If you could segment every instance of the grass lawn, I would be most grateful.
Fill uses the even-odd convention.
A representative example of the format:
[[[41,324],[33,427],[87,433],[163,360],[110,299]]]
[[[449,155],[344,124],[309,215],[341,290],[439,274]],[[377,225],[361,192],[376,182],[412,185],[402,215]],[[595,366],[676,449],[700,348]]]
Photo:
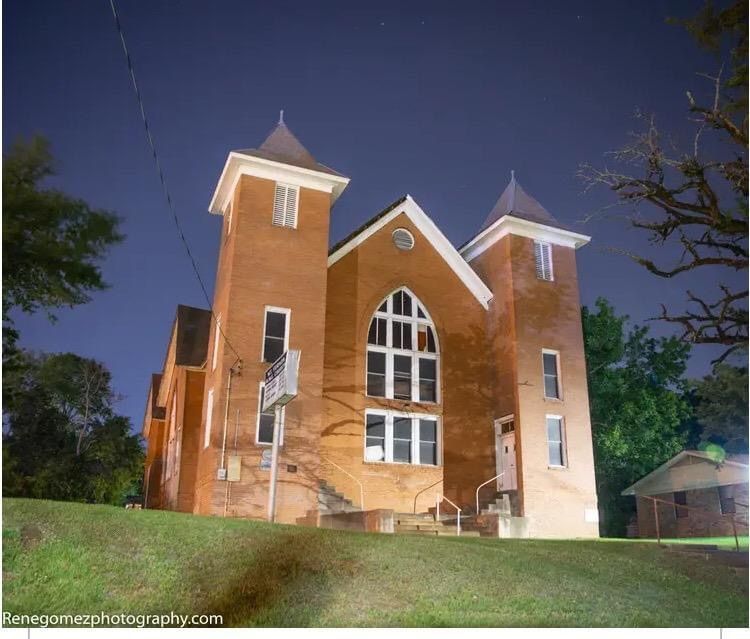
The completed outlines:
[[[3,501],[3,607],[14,614],[95,613],[222,613],[228,626],[748,626],[748,573],[669,553],[650,543],[619,542],[437,538],[350,533],[172,513],[33,500],[7,499]]]
[[[720,537],[704,537],[684,538],[662,539],[660,543],[669,544],[703,544],[716,545],[719,549],[736,550],[736,544],[734,536],[722,536]],[[749,539],[748,535],[738,535],[738,540],[740,549],[748,550],[749,545]],[[654,539],[647,541],[657,542]]]

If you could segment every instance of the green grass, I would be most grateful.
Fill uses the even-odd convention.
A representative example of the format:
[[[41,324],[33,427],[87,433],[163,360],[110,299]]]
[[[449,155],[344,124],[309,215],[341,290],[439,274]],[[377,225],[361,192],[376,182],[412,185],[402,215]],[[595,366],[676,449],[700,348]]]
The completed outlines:
[[[112,507],[16,499],[3,500],[3,609],[15,614],[108,613],[157,614],[172,611],[183,614],[223,613],[226,626],[747,626],[747,572],[713,564],[699,558],[678,556],[649,543],[584,541],[435,538],[350,533],[156,511],[131,511]]]
[[[719,537],[704,537],[682,538],[672,538],[662,539],[660,543],[667,544],[699,544],[716,545],[719,549],[736,550],[736,544],[734,536],[721,536]],[[749,545],[749,539],[748,535],[738,535],[737,539],[740,549],[748,550]],[[656,539],[638,540],[643,541],[656,542]]]

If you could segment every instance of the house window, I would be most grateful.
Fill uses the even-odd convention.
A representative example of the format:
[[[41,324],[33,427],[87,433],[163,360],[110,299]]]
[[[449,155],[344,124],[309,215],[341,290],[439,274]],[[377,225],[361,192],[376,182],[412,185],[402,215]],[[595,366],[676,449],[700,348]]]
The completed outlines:
[[[275,409],[272,407],[263,412],[264,390],[264,386],[262,382],[259,387],[259,400],[257,413],[256,434],[256,443],[259,445],[273,445],[273,436],[275,417]],[[285,413],[285,406],[281,410],[279,428],[279,445],[283,445],[283,428]]]
[[[297,224],[298,203],[299,187],[277,183],[275,187],[272,222],[276,226],[292,228],[296,228]]]
[[[439,454],[438,447],[438,422],[436,416],[407,414],[396,411],[368,410],[365,417],[365,462],[384,462],[423,465],[438,465]]]
[[[734,498],[734,486],[730,485],[723,485],[718,487],[721,514],[732,514],[736,513],[736,508]]]
[[[435,403],[439,402],[439,352],[434,324],[420,301],[407,290],[402,288],[389,295],[377,308],[369,326],[367,341],[367,374],[366,387],[368,396],[414,401]]]
[[[547,415],[546,419],[548,446],[548,450],[549,466],[561,467],[566,465],[564,442],[564,425],[562,416],[551,415]]]
[[[543,366],[544,397],[550,399],[560,399],[559,376],[559,354],[554,351],[542,350]]]
[[[286,309],[271,307],[266,307],[265,312],[263,352],[263,361],[272,363],[287,350],[288,340],[288,330],[290,310]]]
[[[218,357],[219,339],[221,331],[221,315],[219,314],[216,318],[214,330],[214,337],[212,355],[212,370],[216,369]]]
[[[210,389],[207,394],[206,420],[204,434],[204,448],[208,447],[210,443],[211,430],[212,424],[212,418],[214,399],[214,390]]]
[[[535,262],[537,278],[544,280],[551,281],[553,280],[553,271],[551,246],[549,243],[538,241],[534,241]]]
[[[676,518],[686,518],[689,516],[689,512],[688,508],[679,506],[687,506],[687,493],[684,491],[678,491],[673,493],[673,495],[675,506],[675,514]]]

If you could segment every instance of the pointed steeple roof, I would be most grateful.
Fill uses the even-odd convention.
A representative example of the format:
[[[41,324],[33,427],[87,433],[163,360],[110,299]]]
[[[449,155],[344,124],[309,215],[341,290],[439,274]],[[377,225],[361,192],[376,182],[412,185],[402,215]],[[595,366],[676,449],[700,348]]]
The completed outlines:
[[[480,229],[479,233],[487,229],[504,216],[508,215],[547,226],[568,230],[568,228],[559,222],[535,199],[525,192],[515,178],[514,171],[511,171],[511,180],[491,211]]]
[[[274,161],[328,174],[339,176],[342,174],[318,162],[286,125],[283,120],[283,110],[278,123],[258,149],[246,149],[236,150],[237,153]]]

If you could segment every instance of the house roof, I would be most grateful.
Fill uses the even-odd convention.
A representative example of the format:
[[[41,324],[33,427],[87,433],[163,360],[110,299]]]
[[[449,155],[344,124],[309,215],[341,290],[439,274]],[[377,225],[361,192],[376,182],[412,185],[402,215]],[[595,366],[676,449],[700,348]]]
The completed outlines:
[[[644,488],[659,475],[665,472],[687,457],[695,457],[712,463],[716,465],[726,465],[748,469],[747,456],[735,455],[728,455],[724,460],[717,460],[716,456],[704,451],[694,450],[683,450],[666,462],[621,492],[623,496],[642,494],[640,489]]]
[[[314,157],[302,144],[281,119],[258,149],[252,148],[235,150],[236,153],[265,159],[341,177],[341,174],[327,166],[318,162]]]
[[[512,170],[510,181],[485,220],[479,231],[479,233],[490,227],[503,217],[507,215],[544,225],[567,230],[571,229],[557,221],[535,198],[527,194],[516,180]]]
[[[411,196],[407,194],[394,202],[371,218],[356,230],[331,248],[328,259],[328,266],[330,267],[402,213],[406,215],[449,266],[485,309],[493,296],[492,292],[461,256],[456,249]]]

